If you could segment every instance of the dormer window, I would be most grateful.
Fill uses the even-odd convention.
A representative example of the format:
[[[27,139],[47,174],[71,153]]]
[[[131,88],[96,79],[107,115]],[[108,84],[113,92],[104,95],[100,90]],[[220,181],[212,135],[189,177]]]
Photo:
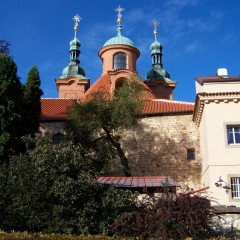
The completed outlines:
[[[122,53],[116,53],[113,57],[113,64],[114,64],[113,68],[116,69],[126,69],[127,66],[126,61],[126,54]]]

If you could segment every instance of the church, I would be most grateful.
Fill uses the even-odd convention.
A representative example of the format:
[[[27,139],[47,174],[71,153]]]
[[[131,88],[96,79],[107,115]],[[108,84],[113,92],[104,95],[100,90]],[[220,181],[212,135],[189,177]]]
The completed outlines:
[[[80,64],[81,43],[77,37],[78,23],[81,19],[78,15],[74,17],[74,37],[70,44],[70,60],[68,66],[64,68],[60,77],[55,79],[59,97],[50,99],[40,99],[42,108],[40,130],[42,136],[50,138],[57,143],[65,133],[64,128],[68,108],[74,104],[76,99],[81,100],[97,92],[102,88],[106,89],[111,94],[123,84],[124,79],[134,78],[147,88],[150,101],[144,105],[142,116],[139,120],[137,125],[132,128],[122,132],[121,145],[129,161],[132,177],[125,177],[122,172],[121,165],[116,165],[109,176],[102,176],[98,181],[103,184],[112,184],[128,188],[138,188],[143,192],[147,192],[161,188],[164,180],[168,179],[169,188],[173,191],[189,190],[193,192],[205,192],[213,199],[212,204],[226,208],[228,213],[234,212],[240,212],[240,98],[240,76],[229,76],[226,68],[218,69],[216,76],[200,77],[195,78],[196,92],[195,103],[174,100],[174,90],[177,82],[171,80],[170,73],[163,66],[163,47],[157,38],[157,23],[154,19],[154,39],[150,46],[149,61],[152,61],[152,66],[146,74],[145,79],[140,79],[136,65],[137,60],[140,56],[140,52],[133,41],[123,35],[122,10],[120,6],[116,9],[118,13],[117,18],[116,35],[107,40],[97,54],[102,62],[102,75],[91,85],[84,68]]]

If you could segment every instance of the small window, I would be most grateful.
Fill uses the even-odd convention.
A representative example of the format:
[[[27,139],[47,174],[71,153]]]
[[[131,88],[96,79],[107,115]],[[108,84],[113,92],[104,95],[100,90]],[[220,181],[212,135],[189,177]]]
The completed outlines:
[[[191,148],[187,149],[187,160],[195,160],[195,149],[194,148]]]
[[[228,145],[231,145],[240,144],[240,126],[236,126],[232,125],[231,126],[227,126],[227,141]]]
[[[59,144],[63,142],[64,140],[64,135],[60,133],[56,133],[58,134],[54,134],[52,137],[52,140],[53,144]]]
[[[116,69],[126,69],[126,54],[122,53],[118,53],[114,55],[114,64],[113,68]]]
[[[240,177],[233,177],[229,178],[231,179],[231,191],[232,199],[240,199]]]

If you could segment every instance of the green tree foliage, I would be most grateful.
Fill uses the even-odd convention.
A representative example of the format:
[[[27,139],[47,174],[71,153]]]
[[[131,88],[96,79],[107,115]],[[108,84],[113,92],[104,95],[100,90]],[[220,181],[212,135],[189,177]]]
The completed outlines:
[[[7,55],[9,55],[10,51],[9,49],[10,45],[10,42],[5,40],[0,40],[0,53]]]
[[[40,85],[41,83],[39,74],[38,70],[36,66],[33,66],[30,71],[29,70],[28,77],[26,83],[24,87],[24,105],[22,114],[23,116],[23,135],[31,134],[32,136],[39,131],[39,121],[41,113],[41,106],[40,99],[43,94],[42,90],[40,89]]]
[[[0,54],[0,162],[8,161],[8,156],[12,154],[17,153],[20,149],[19,145],[21,132],[21,112],[22,94],[21,83],[17,74],[17,67],[13,60],[8,56],[4,54]]]
[[[134,208],[134,197],[132,193],[106,187],[99,185],[96,181],[99,175],[103,173],[106,165],[111,157],[108,152],[96,152],[87,150],[79,145],[75,145],[70,142],[66,142],[60,145],[55,145],[40,138],[32,139],[27,136],[26,140],[28,148],[25,154],[12,158],[8,166],[1,165],[0,174],[0,229],[6,230],[10,230],[38,232],[73,233],[78,234],[108,232],[109,227],[117,216]],[[31,148],[33,144],[36,148]]]
[[[145,100],[143,92],[144,92],[142,85],[135,81],[126,79],[121,87],[117,88],[113,96],[103,89],[91,96],[91,100],[76,104],[70,113],[67,123],[67,128],[71,133],[74,140],[81,143],[84,147],[92,147],[92,145],[99,141],[106,144],[110,144],[115,152],[120,158],[123,171],[126,176],[130,176],[131,172],[129,166],[127,157],[125,155],[120,143],[121,130],[135,125],[141,113],[143,104]]]

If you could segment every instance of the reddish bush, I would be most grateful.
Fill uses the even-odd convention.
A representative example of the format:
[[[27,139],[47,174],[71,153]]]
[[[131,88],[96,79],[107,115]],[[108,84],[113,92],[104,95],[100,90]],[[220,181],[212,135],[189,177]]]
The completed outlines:
[[[155,201],[149,201],[143,204],[139,204],[138,210],[131,213],[120,216],[118,220],[113,224],[112,229],[115,234],[121,236],[125,236],[138,237],[142,239],[148,239],[152,238],[163,239],[185,239],[190,236],[194,239],[204,239],[210,236],[211,234],[212,217],[213,213],[209,200],[199,195],[181,194],[182,195],[168,194],[162,194],[162,196]]]

